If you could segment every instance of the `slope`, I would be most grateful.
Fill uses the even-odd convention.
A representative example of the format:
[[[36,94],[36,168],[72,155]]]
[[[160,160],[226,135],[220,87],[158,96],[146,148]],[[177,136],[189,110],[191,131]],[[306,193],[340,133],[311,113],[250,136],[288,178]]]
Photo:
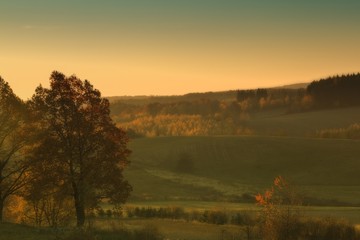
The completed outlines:
[[[289,179],[303,191],[309,197],[317,199],[332,199],[352,203],[359,203],[360,193],[360,180],[359,176],[360,162],[358,158],[360,154],[360,141],[351,140],[280,137],[246,136],[242,137],[228,136],[221,136],[217,137],[166,137],[137,139],[132,141],[131,146],[133,153],[131,158],[132,164],[126,172],[127,177],[134,187],[133,199],[150,200],[230,200],[243,199],[261,191],[270,184],[275,176],[282,175]],[[195,166],[187,172],[179,171],[178,164],[184,153]]]

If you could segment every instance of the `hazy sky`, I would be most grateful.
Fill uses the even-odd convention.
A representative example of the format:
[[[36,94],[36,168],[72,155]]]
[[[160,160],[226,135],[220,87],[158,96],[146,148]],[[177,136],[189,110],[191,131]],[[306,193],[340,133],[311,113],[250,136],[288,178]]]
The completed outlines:
[[[55,69],[68,75],[75,74],[82,79],[87,79],[106,96],[119,95],[162,95],[274,86],[315,80],[330,75],[360,71],[360,0],[354,0],[204,0],[19,0],[0,0],[0,76],[9,82],[16,94],[25,99],[29,98],[40,83],[47,87],[50,74]]]

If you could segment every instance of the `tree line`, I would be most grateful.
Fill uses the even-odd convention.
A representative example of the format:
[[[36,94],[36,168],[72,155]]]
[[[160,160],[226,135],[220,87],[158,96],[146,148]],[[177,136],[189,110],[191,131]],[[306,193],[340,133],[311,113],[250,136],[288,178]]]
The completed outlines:
[[[126,129],[131,137],[150,136],[187,136],[210,135],[247,135],[256,133],[256,129],[249,129],[246,124],[253,116],[262,111],[279,110],[286,114],[308,111],[313,111],[325,108],[343,107],[360,105],[360,73],[329,77],[312,82],[305,88],[294,89],[278,88],[262,88],[213,93],[197,93],[171,97],[157,97],[121,98],[111,104],[111,113],[115,121]]]
[[[254,110],[282,107],[289,113],[294,112],[314,110],[326,108],[358,106],[360,105],[360,97],[359,93],[360,89],[360,73],[353,74],[339,75],[329,77],[314,81],[307,86],[306,89],[267,89],[245,90],[237,90],[237,101],[240,103],[250,103],[251,109]]]
[[[46,219],[49,225],[56,225],[59,219],[70,213],[76,216],[78,228],[84,225],[87,211],[97,206],[102,201],[107,201],[114,204],[124,203],[131,191],[131,186],[123,177],[122,172],[129,162],[128,158],[130,151],[127,147],[128,139],[126,133],[115,125],[110,116],[110,105],[108,100],[102,97],[100,92],[91,85],[87,80],[83,81],[73,75],[68,77],[61,73],[54,71],[50,77],[50,88],[39,86],[30,100],[23,101],[15,95],[10,86],[4,79],[0,78],[0,220],[3,221],[3,213],[11,202],[17,200],[22,202],[24,206],[24,215],[40,226]]]
[[[114,121],[126,129],[131,137],[135,137],[144,136],[148,137],[159,136],[177,136],[224,135],[251,134],[251,130],[240,122],[248,118],[247,112],[241,112],[241,106],[234,101],[230,102],[206,99],[202,99],[191,102],[188,101],[171,103],[148,103],[144,105],[135,105],[122,101],[111,104],[111,113]]]
[[[314,108],[320,108],[343,107],[356,106],[360,105],[360,73],[355,74],[338,75],[312,82],[307,88],[307,92],[313,99]]]

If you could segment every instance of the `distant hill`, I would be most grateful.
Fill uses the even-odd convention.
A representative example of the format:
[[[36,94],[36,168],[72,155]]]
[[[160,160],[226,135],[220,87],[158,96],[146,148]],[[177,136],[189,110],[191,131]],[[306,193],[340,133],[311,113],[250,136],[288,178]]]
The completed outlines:
[[[125,101],[129,100],[130,101],[143,101],[151,97],[149,96],[143,95],[140,95],[136,96],[111,96],[105,97],[111,102],[109,103],[113,103],[115,102],[124,100]]]
[[[307,86],[311,83],[296,83],[294,84],[286,85],[278,87],[274,87],[276,88],[287,89],[294,89],[307,88]]]
[[[194,101],[203,99],[232,101],[232,100],[236,99],[236,90],[230,90],[228,91],[211,92],[197,93],[190,93],[182,95],[155,96],[119,96],[107,97],[111,103],[120,101],[129,104],[140,105],[152,103],[156,102],[159,103],[171,103],[187,101]]]
[[[237,90],[230,90],[226,91],[205,92],[197,93],[190,93],[182,95],[153,96],[152,95],[146,96],[147,95],[133,96],[115,96],[107,97],[111,103],[115,102],[120,101],[124,102],[128,104],[134,104],[139,105],[151,103],[155,102],[162,103],[170,103],[186,101],[194,101],[204,99],[224,101],[232,101],[236,99]],[[276,87],[270,88],[268,89],[298,89],[305,88],[311,83],[296,83],[298,84],[293,84]]]

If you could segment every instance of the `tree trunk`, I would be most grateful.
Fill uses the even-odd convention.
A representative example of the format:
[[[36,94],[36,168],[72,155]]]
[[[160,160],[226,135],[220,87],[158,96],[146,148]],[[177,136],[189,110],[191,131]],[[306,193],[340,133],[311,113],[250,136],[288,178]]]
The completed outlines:
[[[83,227],[83,226],[85,222],[85,208],[84,204],[83,197],[79,191],[76,185],[76,183],[73,183],[74,199],[76,213],[77,223],[77,227]]]
[[[2,199],[0,199],[0,222],[3,222],[3,216],[4,204],[4,200]]]
[[[75,204],[77,220],[77,227],[82,227],[84,225],[85,221],[85,210],[82,201],[76,201],[75,199]]]

